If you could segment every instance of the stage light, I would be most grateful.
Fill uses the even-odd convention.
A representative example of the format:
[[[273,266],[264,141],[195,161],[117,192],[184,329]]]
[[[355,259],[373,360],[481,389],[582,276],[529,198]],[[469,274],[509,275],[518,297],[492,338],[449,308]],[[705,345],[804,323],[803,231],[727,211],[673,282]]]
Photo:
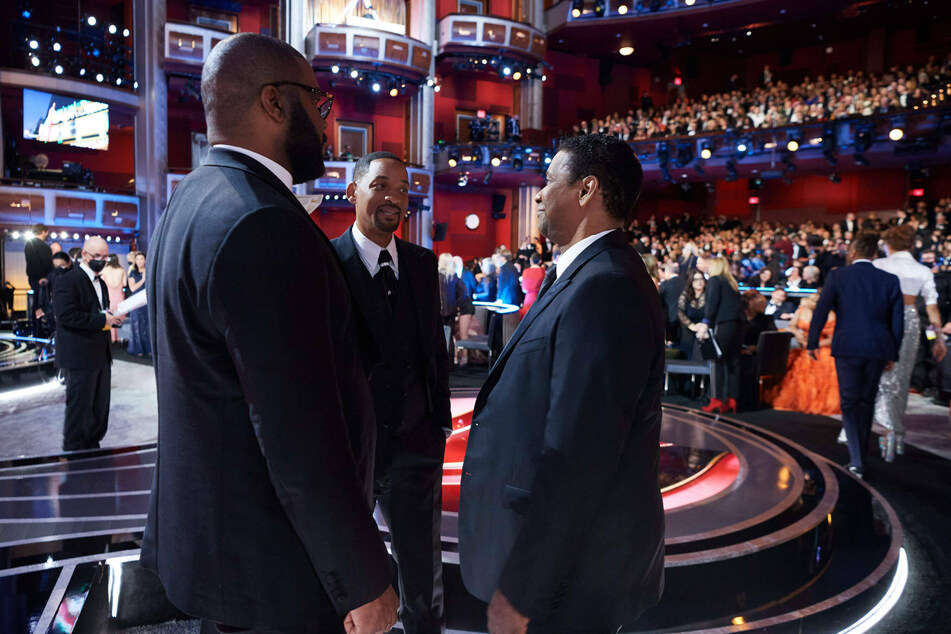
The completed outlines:
[[[82,77],[85,76],[86,72],[86,71],[85,67],[81,67],[79,71],[79,75]]]
[[[435,83],[433,79],[432,78],[428,78],[426,82],[427,86],[432,87],[433,87]]]
[[[87,19],[87,24],[90,26],[96,26],[97,22],[97,19],[93,16],[89,16]]]
[[[621,3],[617,8],[617,13],[620,15],[625,15],[629,12],[629,8],[626,3]]]
[[[459,172],[457,183],[459,187],[465,187],[468,183],[468,173]]]
[[[448,159],[448,163],[449,167],[454,168],[456,167],[459,161],[459,157],[458,152],[450,152]]]
[[[107,236],[106,239],[107,242],[111,242],[112,241],[112,237],[111,236]]]
[[[119,243],[120,241],[120,237],[116,237],[115,240],[116,243]]]
[[[18,231],[14,231],[11,235],[11,237],[15,240],[20,238],[20,232]]]
[[[66,239],[68,238],[68,234],[66,231],[62,231],[60,234],[60,238],[65,240]]]
[[[492,154],[490,162],[493,167],[498,167],[501,165],[502,159],[500,155],[498,154]]]
[[[62,65],[58,64],[54,66],[54,72],[59,75],[61,75],[64,71]]]
[[[748,200],[749,204],[752,205],[757,205],[761,202],[758,196],[750,196]]]
[[[97,73],[96,77],[96,81],[101,83],[104,79],[104,77],[101,73]]]
[[[510,67],[508,66],[504,66],[501,71],[503,75],[503,76],[507,76],[511,75],[512,72]]]
[[[623,56],[628,56],[632,55],[634,51],[634,47],[632,46],[624,46],[619,49],[619,54]]]
[[[544,75],[542,75],[542,80],[543,82],[547,80],[547,75],[542,74]]]
[[[434,92],[438,93],[439,91],[440,93],[441,86],[439,85],[435,85],[433,88]]]
[[[29,42],[29,48],[33,50],[37,50],[39,45],[38,41],[32,38]]]
[[[335,64],[331,67],[331,72],[335,74],[339,73],[340,68],[339,65]]]
[[[372,91],[374,92],[378,92],[381,90],[381,86],[379,82],[378,81],[374,81],[371,87]]]
[[[700,157],[705,160],[709,159],[712,157],[715,146],[714,141],[702,141],[701,146]]]
[[[72,237],[74,241],[79,239],[79,235],[78,233],[74,233]]]
[[[795,140],[789,140],[787,144],[787,149],[791,152],[796,152],[799,148],[799,143]]]
[[[573,18],[577,18],[581,17],[583,10],[584,3],[583,0],[572,0],[571,9],[571,15]]]
[[[122,33],[124,37],[129,37],[130,35],[131,34],[129,29],[128,28],[124,28]]]
[[[117,78],[116,77],[116,82],[115,82],[117,86],[121,85],[122,81],[121,77]]]
[[[552,160],[552,156],[546,151],[543,161],[545,165],[546,165],[550,164]]]
[[[512,76],[513,80],[518,81],[522,78],[522,74],[520,71],[516,70],[513,74]]]
[[[740,153],[745,153],[749,150],[748,142],[744,140],[740,140],[737,144],[737,151]]]
[[[692,6],[695,4],[695,0],[684,0],[684,4],[687,6]]]
[[[114,24],[110,24],[108,28],[108,32],[111,34],[116,34],[117,32],[117,28]]]
[[[40,61],[38,57],[34,56],[31,56],[31,63],[34,67],[38,67],[40,65]]]
[[[137,90],[138,88],[138,83],[136,80],[133,84],[133,89]]]
[[[352,69],[350,72],[350,77],[353,79],[357,79],[358,75],[359,77],[359,73],[356,69]]]
[[[889,133],[889,138],[893,141],[898,141],[902,139],[904,135],[904,131],[900,128],[897,127],[892,129]]]
[[[392,97],[396,97],[398,94],[398,89],[395,87],[394,87],[390,89],[389,94]]]
[[[52,50],[55,52],[60,52],[62,47],[60,43],[55,41],[52,45]]]
[[[602,17],[605,12],[605,4],[604,0],[595,0],[594,7],[594,12],[597,17]]]

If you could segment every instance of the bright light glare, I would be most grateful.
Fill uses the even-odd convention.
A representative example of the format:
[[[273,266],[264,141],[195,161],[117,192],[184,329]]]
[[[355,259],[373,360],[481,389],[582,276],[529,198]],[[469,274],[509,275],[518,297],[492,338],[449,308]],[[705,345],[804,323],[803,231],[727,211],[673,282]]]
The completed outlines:
[[[889,132],[889,138],[893,141],[898,141],[903,138],[904,134],[902,129],[896,127]]]
[[[875,607],[854,624],[842,630],[837,634],[860,634],[868,631],[884,618],[900,599],[908,579],[908,563],[905,548],[900,548],[899,558],[894,577],[886,593]]]

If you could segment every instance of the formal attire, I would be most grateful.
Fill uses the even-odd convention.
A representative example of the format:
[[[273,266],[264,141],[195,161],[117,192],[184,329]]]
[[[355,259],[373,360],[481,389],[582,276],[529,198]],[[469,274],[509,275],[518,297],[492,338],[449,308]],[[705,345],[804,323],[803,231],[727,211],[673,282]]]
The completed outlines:
[[[616,630],[658,601],[663,586],[664,518],[658,484],[659,438],[665,360],[664,316],[656,288],[638,254],[626,241],[623,231],[616,230],[589,237],[564,252],[556,268],[548,275],[537,300],[497,359],[476,401],[463,470],[460,504],[459,549],[463,581],[471,593],[487,602],[498,588],[518,611],[531,619],[530,630],[540,632]]]
[[[706,312],[705,308],[706,300],[705,292],[689,300],[686,293],[682,293],[678,300],[678,318],[682,327],[681,332],[680,348],[688,360],[701,360],[698,341],[695,333],[690,327],[702,322]]]
[[[790,314],[794,313],[796,309],[793,303],[787,300],[781,303],[776,303],[771,300],[767,304],[764,315],[771,316],[775,319],[777,318],[782,319],[782,315]]]
[[[144,306],[141,308],[137,308],[129,314],[129,325],[131,326],[132,332],[129,338],[129,345],[128,352],[135,355],[152,354],[152,345],[151,336],[149,333],[149,310]],[[135,280],[136,284],[141,283],[146,274],[133,271],[129,275],[129,280]],[[145,286],[141,286],[131,293],[134,295],[145,292]]]
[[[40,336],[35,312],[40,291],[40,280],[48,275],[53,268],[52,253],[50,246],[38,237],[33,237],[24,244],[24,254],[26,265],[26,271],[29,285],[32,291],[32,296],[27,306],[34,336]]]
[[[721,357],[713,361],[713,383],[716,393],[711,396],[724,402],[728,399],[736,400],[739,396],[739,367],[745,329],[747,322],[741,296],[732,286],[726,278],[719,276],[711,276],[707,283],[704,323],[709,326],[721,350]]]
[[[319,623],[319,632],[342,632],[344,614],[379,597],[390,585],[393,570],[371,511],[371,484],[375,435],[371,398],[358,354],[350,294],[334,248],[292,194],[289,172],[268,158],[239,148],[214,146],[205,162],[179,183],[151,238],[147,283],[159,415],[158,454],[141,559],[144,566],[158,574],[171,602],[185,613],[230,626],[264,628]]]
[[[889,462],[893,461],[897,451],[903,452],[905,429],[903,421],[907,404],[909,389],[921,339],[921,323],[917,306],[907,303],[904,307],[904,326],[898,361],[892,369],[882,374],[875,403],[874,419],[889,432],[883,439],[883,457]],[[899,251],[885,258],[876,259],[873,263],[878,269],[897,275],[903,295],[923,298],[925,305],[938,305],[938,296],[933,273],[927,266],[921,264],[907,251]]]
[[[833,270],[828,277],[810,323],[807,350],[816,349],[830,310],[836,312],[836,320],[830,354],[834,357],[839,388],[843,425],[846,432],[851,465],[859,475],[864,473],[868,437],[872,424],[874,401],[882,371],[887,361],[897,361],[904,325],[902,294],[898,278],[894,275],[878,269],[868,260],[860,259],[845,267]]]
[[[666,315],[666,332],[667,340],[676,343],[680,341],[680,324],[678,316],[678,303],[679,299],[683,293],[685,286],[684,280],[678,276],[674,276],[662,282],[658,288]]]
[[[497,292],[496,299],[503,303],[517,306],[521,305],[521,295],[518,271],[511,262],[506,262],[498,269],[497,288]]]
[[[378,438],[376,454],[375,493],[390,532],[399,575],[402,625],[407,633],[439,632],[444,624],[441,545],[442,475],[446,433],[452,427],[448,383],[449,361],[440,309],[440,295],[436,256],[429,250],[393,237],[385,249],[366,238],[355,225],[333,242],[354,298],[355,312],[359,315],[357,332],[377,419]]]
[[[65,272],[55,283],[53,301],[57,325],[55,366],[66,371],[67,388],[63,451],[98,448],[107,430],[110,404],[110,389],[112,357],[105,313],[109,301],[107,285],[84,263]]]
[[[772,402],[773,409],[802,412],[807,414],[831,416],[841,414],[839,388],[834,359],[831,354],[831,346],[817,347],[818,360],[812,360],[802,348],[791,350],[787,362],[787,371]],[[836,322],[834,318],[830,318],[820,332],[820,339],[833,337]],[[811,323],[800,319],[796,325],[801,331],[808,332]]]

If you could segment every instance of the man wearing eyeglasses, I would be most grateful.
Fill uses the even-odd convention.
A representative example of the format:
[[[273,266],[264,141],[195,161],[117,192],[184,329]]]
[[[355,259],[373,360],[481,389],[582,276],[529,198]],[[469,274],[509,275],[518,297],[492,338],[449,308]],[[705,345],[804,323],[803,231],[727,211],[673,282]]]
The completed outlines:
[[[285,42],[247,32],[225,39],[212,50],[202,70],[202,95],[211,147],[207,161],[179,184],[151,239],[148,296],[159,406],[158,458],[142,552],[142,564],[159,575],[170,599],[182,611],[203,618],[206,632],[386,632],[396,623],[398,606],[389,558],[371,513],[371,481],[375,435],[372,402],[357,353],[349,290],[332,247],[294,196],[290,186],[322,175],[321,142],[333,97],[319,89],[307,60]]]

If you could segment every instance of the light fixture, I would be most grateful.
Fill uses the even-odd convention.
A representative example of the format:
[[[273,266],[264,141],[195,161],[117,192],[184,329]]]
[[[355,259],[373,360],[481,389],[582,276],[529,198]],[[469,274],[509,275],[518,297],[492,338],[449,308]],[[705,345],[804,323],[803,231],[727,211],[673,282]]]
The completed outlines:
[[[374,81],[371,86],[372,91],[374,92],[378,92],[381,90],[381,86],[379,82],[380,81]]]
[[[396,87],[392,87],[389,92],[390,97],[395,97],[397,96],[399,92],[397,88]]]
[[[904,135],[904,131],[898,127],[894,127],[889,133],[889,138],[893,141],[898,141],[902,139]]]
[[[101,83],[104,79],[104,77],[101,73],[97,73],[96,77],[96,81]]]
[[[700,157],[705,160],[709,159],[712,157],[715,144],[711,141],[702,141],[701,146]]]
[[[359,77],[359,73],[356,69],[352,69],[350,72],[350,77],[353,79],[357,79],[358,75]]]
[[[339,73],[340,68],[339,65],[335,64],[331,67],[331,72],[335,74]]]
[[[623,56],[628,56],[632,55],[634,51],[634,47],[632,46],[624,46],[619,49],[619,54]]]
[[[501,164],[502,160],[501,155],[497,154],[492,154],[490,162],[493,167],[499,167]]]
[[[79,235],[78,233],[74,233],[72,237],[74,241],[79,239]]]
[[[625,15],[629,12],[629,8],[626,3],[621,3],[617,8],[617,13],[620,15]]]
[[[59,75],[63,73],[64,69],[63,69],[62,65],[58,64],[54,67],[54,72]]]
[[[513,74],[512,76],[513,80],[518,81],[522,78],[522,74],[520,71],[516,70]]]
[[[571,9],[571,15],[573,18],[577,18],[581,17],[583,10],[584,3],[583,0],[572,0]]]
[[[434,92],[438,93],[439,91],[440,93],[441,86],[437,84],[433,88]]]
[[[86,71],[85,67],[81,67],[79,71],[79,74],[81,77],[86,75]]]
[[[60,43],[58,42],[54,42],[52,46],[53,51],[56,52],[60,52],[62,47]]]
[[[38,41],[32,38],[29,42],[29,48],[33,50],[37,50],[39,45]]]
[[[87,20],[87,24],[90,26],[96,26],[97,23],[97,19],[93,16],[88,16]]]
[[[595,0],[594,7],[594,13],[596,17],[602,17],[605,13],[605,4],[604,0]]]
[[[448,160],[448,164],[450,168],[455,168],[458,164],[459,160],[459,156],[457,151],[449,154]]]
[[[503,76],[510,76],[512,72],[511,68],[508,66],[504,66],[501,71]]]
[[[695,4],[695,0],[684,0],[684,4],[687,6],[692,6]]]
[[[136,90],[138,89],[138,82],[136,81],[134,82],[133,83],[133,89]]]
[[[129,37],[130,35],[130,31],[128,28],[124,28],[122,33],[124,37]]]
[[[749,147],[746,141],[744,140],[740,140],[737,144],[737,151],[741,153],[743,153],[747,152]]]
[[[34,67],[38,67],[40,65],[40,61],[38,57],[34,56],[31,56],[31,63]]]
[[[431,78],[427,78],[426,84],[430,87],[433,87],[435,83],[433,79]]]
[[[115,34],[117,33],[117,29],[116,25],[112,24],[110,24],[108,28],[108,32],[111,34]]]
[[[116,84],[117,86],[121,85],[122,81],[121,77],[120,77],[116,79]]]

